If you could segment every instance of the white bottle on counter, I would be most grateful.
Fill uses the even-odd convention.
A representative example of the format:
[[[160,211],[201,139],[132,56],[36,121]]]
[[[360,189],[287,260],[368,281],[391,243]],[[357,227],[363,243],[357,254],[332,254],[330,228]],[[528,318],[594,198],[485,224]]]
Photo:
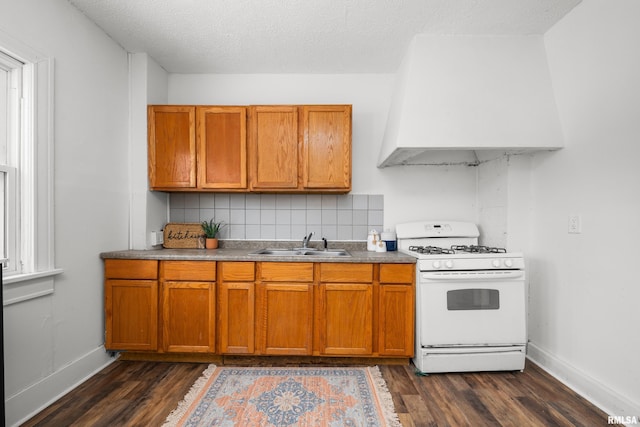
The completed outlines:
[[[386,244],[385,241],[381,240],[378,240],[378,243],[376,247],[376,252],[387,252]]]
[[[379,239],[380,241],[377,231],[373,228],[369,233],[367,239],[367,250],[370,251],[376,251],[378,245]]]

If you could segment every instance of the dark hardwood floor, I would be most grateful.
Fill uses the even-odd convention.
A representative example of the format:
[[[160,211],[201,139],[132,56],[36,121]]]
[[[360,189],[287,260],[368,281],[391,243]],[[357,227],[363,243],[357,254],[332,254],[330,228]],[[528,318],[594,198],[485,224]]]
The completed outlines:
[[[392,395],[395,407],[403,426],[601,426],[607,424],[607,415],[556,380],[536,365],[528,361],[524,372],[439,374],[424,376],[416,375],[413,365],[384,365],[380,368]],[[161,426],[167,415],[173,410],[205,368],[207,364],[127,361],[116,361],[24,424],[26,426]]]

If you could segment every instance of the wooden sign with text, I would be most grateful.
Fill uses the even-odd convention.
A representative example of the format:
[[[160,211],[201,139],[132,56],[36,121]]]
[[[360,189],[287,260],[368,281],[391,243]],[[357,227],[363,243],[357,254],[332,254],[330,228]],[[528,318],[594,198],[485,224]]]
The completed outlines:
[[[200,223],[169,223],[164,227],[163,240],[164,238],[163,248],[200,248],[202,244],[200,237],[204,234]]]

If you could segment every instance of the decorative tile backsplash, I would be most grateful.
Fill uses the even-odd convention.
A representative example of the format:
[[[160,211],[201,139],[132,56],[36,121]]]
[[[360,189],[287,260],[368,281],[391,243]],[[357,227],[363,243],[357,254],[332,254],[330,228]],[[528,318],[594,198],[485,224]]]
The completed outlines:
[[[217,221],[223,221],[228,225],[221,230],[220,239],[274,240],[300,240],[313,231],[315,240],[324,237],[330,240],[355,241],[366,240],[369,229],[382,230],[384,222],[384,195],[361,195],[355,194],[337,195],[260,194],[222,193],[170,193],[170,222],[201,222],[213,218]]]

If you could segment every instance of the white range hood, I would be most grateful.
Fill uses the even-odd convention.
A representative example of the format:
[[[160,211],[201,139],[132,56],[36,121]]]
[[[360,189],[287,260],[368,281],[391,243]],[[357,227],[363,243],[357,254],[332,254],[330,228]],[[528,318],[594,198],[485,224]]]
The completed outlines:
[[[378,166],[441,164],[475,164],[479,161],[509,152],[522,152],[534,150],[551,150],[563,148],[563,137],[551,83],[542,36],[442,36],[418,35],[413,40],[399,70],[388,118]]]

